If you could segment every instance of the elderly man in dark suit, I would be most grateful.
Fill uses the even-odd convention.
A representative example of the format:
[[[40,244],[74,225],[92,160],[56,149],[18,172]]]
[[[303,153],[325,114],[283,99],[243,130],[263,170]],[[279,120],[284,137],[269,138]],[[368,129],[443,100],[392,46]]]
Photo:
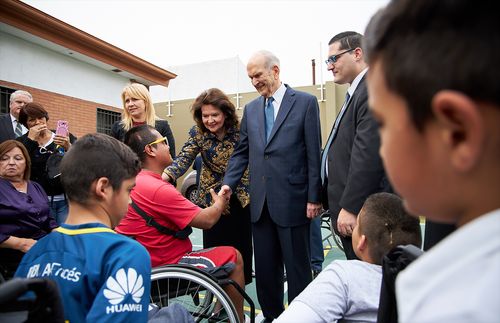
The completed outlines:
[[[333,72],[335,84],[350,84],[346,95],[346,99],[336,119],[322,155],[321,164],[321,173],[324,187],[327,187],[328,203],[332,219],[336,223],[336,227],[341,236],[347,259],[357,259],[352,248],[351,235],[356,223],[357,216],[366,198],[373,193],[384,191],[388,192],[392,191],[384,170],[381,159],[378,152],[380,144],[378,132],[378,125],[368,109],[368,97],[365,77],[368,67],[364,60],[363,51],[361,47],[362,35],[356,32],[348,31],[336,35],[329,41],[329,57],[326,62],[329,70]]]
[[[0,116],[0,143],[6,140],[14,139],[22,135],[28,131],[22,124],[18,122],[19,113],[22,107],[28,103],[33,102],[32,96],[29,92],[20,90],[19,90],[12,93],[10,97],[10,102],[9,107],[11,113]]]
[[[280,81],[280,67],[278,57],[267,51],[261,51],[254,54],[250,59],[247,66],[247,73],[253,84],[261,96],[246,105],[241,123],[240,140],[228,164],[222,190],[234,190],[248,165],[250,172],[250,185],[251,215],[255,255],[255,267],[257,295],[266,321],[270,321],[279,316],[284,309],[283,300],[283,261],[287,273],[289,302],[303,290],[312,279],[309,246],[309,231],[311,219],[317,216],[321,208],[320,199],[321,182],[319,169],[321,141],[318,103],[314,96],[294,90]]]

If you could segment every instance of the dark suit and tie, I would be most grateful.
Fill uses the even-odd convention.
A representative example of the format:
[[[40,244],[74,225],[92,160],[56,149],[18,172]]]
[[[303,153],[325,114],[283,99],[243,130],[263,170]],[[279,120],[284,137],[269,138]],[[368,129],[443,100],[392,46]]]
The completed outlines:
[[[367,197],[374,193],[392,191],[391,187],[385,173],[381,159],[379,155],[380,141],[378,130],[378,125],[368,108],[368,95],[365,80],[368,69],[361,44],[363,36],[357,32],[347,31],[335,35],[329,42],[329,56],[326,62],[328,70],[333,73],[335,84],[349,84],[348,95],[341,111],[338,115],[322,156],[322,169],[323,187],[327,188],[327,198],[333,226],[342,239],[347,259],[357,259],[353,250],[351,235],[357,221],[357,216]]]
[[[336,222],[336,217],[342,208],[357,215],[367,197],[374,193],[384,191],[391,191],[391,187],[385,174],[381,159],[378,152],[380,144],[378,132],[378,125],[368,109],[368,96],[364,75],[350,99],[344,104],[344,108],[336,119],[334,128],[330,136],[331,145],[323,152],[328,154],[327,163],[328,171],[327,182],[328,202],[332,220]],[[347,259],[356,259],[352,246],[351,238],[341,236]]]
[[[261,96],[246,105],[241,123],[240,134],[240,141],[230,159],[223,182],[234,190],[248,165],[250,173],[250,205],[254,247],[257,296],[266,320],[276,319],[284,309],[283,298],[283,264],[286,269],[288,285],[288,301],[291,302],[308,284],[312,279],[309,251],[309,232],[310,220],[306,215],[310,209],[320,211],[320,151],[321,145],[320,134],[319,109],[316,97],[281,84],[279,77],[279,60],[269,52],[263,51],[254,55],[247,66],[248,75]],[[273,109],[276,116],[273,123]]]
[[[0,143],[10,139],[15,139],[21,136],[28,131],[27,129],[17,121],[20,109],[26,104],[32,101],[32,97],[30,93],[22,90],[19,90],[12,93],[9,99],[9,113],[0,116]]]
[[[15,139],[24,133],[21,124],[16,121],[13,121],[16,123],[16,127],[17,135],[13,127],[13,122],[9,113],[0,116],[0,143],[10,139]]]

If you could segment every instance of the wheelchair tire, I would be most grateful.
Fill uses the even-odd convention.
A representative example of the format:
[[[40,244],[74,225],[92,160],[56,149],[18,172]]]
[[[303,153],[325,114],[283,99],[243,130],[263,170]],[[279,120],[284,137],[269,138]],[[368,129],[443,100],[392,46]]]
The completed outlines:
[[[174,265],[153,268],[151,276],[151,291],[150,302],[155,304],[160,307],[164,307],[174,302],[178,303],[187,309],[191,314],[196,322],[225,322],[238,323],[239,321],[235,307],[229,297],[221,287],[206,273],[196,268],[190,268]]]

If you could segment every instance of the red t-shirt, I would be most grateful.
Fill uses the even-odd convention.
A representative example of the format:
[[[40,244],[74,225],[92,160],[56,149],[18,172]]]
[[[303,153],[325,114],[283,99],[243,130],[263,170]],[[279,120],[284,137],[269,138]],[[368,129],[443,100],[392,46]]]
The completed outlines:
[[[182,196],[173,185],[162,180],[161,175],[147,170],[142,170],[136,178],[136,185],[131,193],[131,197],[138,206],[146,213],[154,218],[156,222],[173,230],[177,231],[181,230],[187,226],[201,209]],[[152,266],[155,267],[166,264],[172,264],[177,263],[180,258],[187,253],[192,251],[192,245],[189,239],[182,240],[174,238],[173,236],[161,233],[156,228],[147,225],[144,219],[136,213],[132,206],[129,206],[127,214],[116,228],[117,232],[133,237],[147,249],[151,257]]]

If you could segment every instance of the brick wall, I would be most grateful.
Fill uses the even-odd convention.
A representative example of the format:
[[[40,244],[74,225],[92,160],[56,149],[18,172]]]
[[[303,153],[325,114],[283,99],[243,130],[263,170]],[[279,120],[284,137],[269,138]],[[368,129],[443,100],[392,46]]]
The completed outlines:
[[[56,129],[57,120],[68,120],[70,132],[80,138],[83,134],[96,132],[96,112],[98,108],[121,113],[122,109],[106,105],[80,99],[60,94],[5,81],[0,80],[0,86],[2,86],[17,90],[24,90],[31,93],[34,101],[40,103],[47,111],[49,115],[48,125],[50,129]]]

